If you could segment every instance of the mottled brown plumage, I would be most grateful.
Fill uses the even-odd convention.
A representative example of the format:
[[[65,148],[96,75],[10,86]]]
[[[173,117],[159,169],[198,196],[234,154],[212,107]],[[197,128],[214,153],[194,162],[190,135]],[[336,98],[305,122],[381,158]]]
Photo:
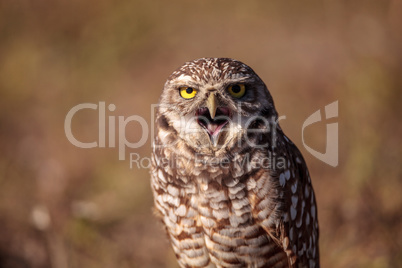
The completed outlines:
[[[317,212],[314,194],[308,170],[301,154],[294,144],[286,137],[277,123],[278,116],[271,96],[264,83],[250,67],[238,61],[225,58],[203,58],[184,64],[169,77],[162,93],[156,119],[156,134],[152,157],[152,184],[156,209],[165,226],[178,261],[181,267],[319,267],[318,232]]]

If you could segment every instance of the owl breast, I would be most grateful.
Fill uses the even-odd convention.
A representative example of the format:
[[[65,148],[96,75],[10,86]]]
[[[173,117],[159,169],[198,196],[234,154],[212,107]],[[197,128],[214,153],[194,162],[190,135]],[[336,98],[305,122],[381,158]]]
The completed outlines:
[[[279,205],[276,201],[280,194],[272,184],[270,176],[263,170],[256,172],[240,165],[248,165],[240,159],[223,169],[221,163],[192,165],[197,167],[189,170],[185,169],[187,159],[176,159],[174,166],[157,167],[153,172],[156,206],[160,212],[179,262],[182,267],[288,267],[287,255],[278,245],[274,238],[270,236],[268,232],[275,232],[278,215],[277,210]],[[161,161],[154,157],[155,164]]]

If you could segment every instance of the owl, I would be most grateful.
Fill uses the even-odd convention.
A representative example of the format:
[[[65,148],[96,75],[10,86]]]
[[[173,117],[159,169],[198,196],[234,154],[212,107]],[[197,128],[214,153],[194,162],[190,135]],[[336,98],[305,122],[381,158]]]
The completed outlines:
[[[239,61],[227,58],[200,58],[186,63],[171,74],[165,84],[156,112],[151,171],[151,181],[156,212],[163,222],[180,267],[319,267],[318,228],[316,201],[308,169],[300,152],[290,139],[284,134],[278,123],[278,115],[271,95],[263,81],[250,67]]]

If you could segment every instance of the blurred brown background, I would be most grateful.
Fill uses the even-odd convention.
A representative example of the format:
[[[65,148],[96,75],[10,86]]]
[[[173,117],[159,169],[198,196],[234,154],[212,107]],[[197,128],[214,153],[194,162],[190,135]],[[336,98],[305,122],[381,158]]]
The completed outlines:
[[[0,268],[133,267],[178,267],[161,225],[152,214],[152,197],[149,184],[149,170],[145,168],[130,168],[128,153],[136,153],[143,157],[150,157],[150,141],[138,149],[128,149],[126,161],[118,161],[118,148],[78,149],[67,140],[64,130],[64,120],[69,110],[78,104],[103,102],[116,105],[116,111],[106,111],[106,117],[139,115],[151,123],[151,104],[156,103],[167,76],[185,61],[201,57],[231,57],[243,61],[252,67],[268,85],[280,114],[287,117],[281,124],[286,133],[298,146],[307,160],[318,200],[320,227],[320,246],[322,267],[402,267],[402,199],[401,136],[402,70],[401,36],[402,29],[402,1],[195,1],[90,1],[2,0],[0,7]],[[339,166],[334,168],[313,157],[302,145],[301,132],[303,121],[314,112],[337,100],[339,104],[339,117],[329,121],[339,123]],[[77,139],[85,142],[98,141],[98,111],[86,109],[79,112],[73,119],[72,130]],[[317,151],[325,152],[326,122],[322,121],[306,130],[306,143]],[[140,125],[131,122],[126,129],[127,140],[134,142],[141,138]]]

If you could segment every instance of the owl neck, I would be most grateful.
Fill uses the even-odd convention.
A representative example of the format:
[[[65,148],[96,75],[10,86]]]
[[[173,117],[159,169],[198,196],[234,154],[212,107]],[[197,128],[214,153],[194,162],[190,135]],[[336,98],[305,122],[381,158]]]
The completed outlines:
[[[271,132],[266,133],[262,132],[255,132],[254,136],[250,137],[248,141],[244,140],[239,146],[235,146],[229,147],[215,155],[206,153],[198,152],[191,147],[187,145],[184,141],[178,140],[174,146],[166,147],[160,146],[155,150],[159,150],[158,155],[165,158],[157,160],[164,163],[163,167],[168,174],[172,174],[170,178],[179,184],[185,185],[192,181],[196,183],[201,177],[204,179],[217,181],[218,183],[226,178],[232,178],[240,180],[244,177],[249,176],[262,169],[267,171],[269,174],[273,174],[286,165],[286,161],[276,152],[284,150],[273,145],[277,145],[282,144],[278,138],[274,137],[275,142],[272,142],[272,137]],[[161,140],[157,137],[154,144],[160,144]],[[282,132],[279,128],[277,131]]]

